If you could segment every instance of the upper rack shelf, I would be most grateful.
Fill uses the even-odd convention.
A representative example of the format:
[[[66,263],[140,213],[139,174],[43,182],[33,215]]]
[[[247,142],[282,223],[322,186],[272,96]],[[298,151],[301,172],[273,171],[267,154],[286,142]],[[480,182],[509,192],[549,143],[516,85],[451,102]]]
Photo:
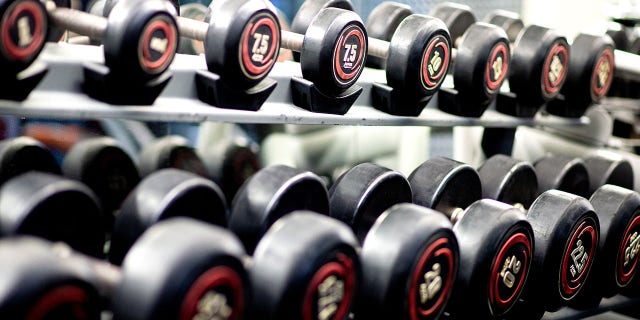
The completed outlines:
[[[521,119],[502,114],[490,109],[480,118],[465,118],[444,113],[435,107],[436,96],[427,106],[419,117],[406,117],[389,115],[371,107],[370,91],[372,82],[385,82],[385,71],[365,69],[358,83],[364,90],[352,108],[344,116],[311,112],[293,105],[291,99],[290,80],[292,76],[301,76],[300,67],[294,62],[277,63],[269,77],[279,82],[275,90],[259,111],[248,111],[217,108],[202,102],[197,98],[194,76],[196,70],[206,70],[206,64],[203,56],[177,55],[171,67],[173,78],[152,106],[115,106],[92,99],[81,91],[84,62],[103,62],[102,47],[61,43],[51,43],[46,45],[38,60],[49,66],[49,71],[43,80],[24,102],[0,100],[0,114],[24,117],[59,119],[96,119],[109,118],[148,121],[179,122],[196,122],[211,121],[237,123],[345,125],[396,126],[422,126],[443,127],[466,126],[501,127],[534,126],[561,127],[589,124],[588,118],[569,119],[539,113],[534,119]]]

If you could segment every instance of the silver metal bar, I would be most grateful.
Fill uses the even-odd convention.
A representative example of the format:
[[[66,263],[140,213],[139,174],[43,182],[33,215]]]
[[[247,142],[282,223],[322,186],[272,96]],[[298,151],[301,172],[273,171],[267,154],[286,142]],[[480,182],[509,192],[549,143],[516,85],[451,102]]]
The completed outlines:
[[[178,28],[180,35],[187,38],[196,40],[200,41],[204,41],[206,36],[209,25],[204,22],[188,18],[182,17],[176,17]]]
[[[302,48],[302,45],[304,41],[304,35],[288,31],[282,30],[281,33],[281,46],[282,48],[291,50],[295,52],[301,52]]]
[[[94,15],[84,12],[67,8],[56,8],[55,3],[48,1],[47,4],[47,9],[49,14],[49,18],[53,25],[83,35],[98,39],[102,38],[103,34],[107,27],[107,18]]]
[[[388,55],[389,47],[389,42],[369,37],[368,40],[368,56],[378,57],[379,58],[386,59]]]
[[[636,81],[640,81],[640,56],[635,54],[619,50],[614,50],[615,66],[615,76]]]

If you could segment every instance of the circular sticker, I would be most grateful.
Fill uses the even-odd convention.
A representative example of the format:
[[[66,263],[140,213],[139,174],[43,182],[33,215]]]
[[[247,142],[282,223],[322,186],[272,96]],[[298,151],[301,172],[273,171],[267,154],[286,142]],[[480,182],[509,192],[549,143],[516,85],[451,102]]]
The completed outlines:
[[[616,275],[616,281],[619,287],[624,287],[628,285],[634,276],[638,262],[638,254],[640,250],[640,216],[636,216],[628,226],[624,233],[618,252]]]
[[[275,17],[269,12],[261,12],[254,16],[245,27],[242,34],[242,39],[239,50],[240,64],[242,71],[247,78],[252,79],[258,79],[262,77],[271,70],[277,59],[277,54],[280,48],[280,28]]]
[[[508,71],[509,65],[509,59],[510,59],[508,47],[504,42],[498,42],[492,49],[489,56],[490,58],[487,63],[485,72],[486,76],[486,83],[488,92],[496,92],[502,84]]]
[[[446,38],[442,35],[438,35],[432,39],[431,39],[423,53],[423,57],[421,66],[422,74],[421,78],[423,87],[428,91],[436,89],[441,84],[445,77],[450,60],[450,44]]]
[[[348,85],[357,80],[357,77],[362,69],[364,63],[366,52],[366,43],[364,31],[357,25],[351,24],[344,29],[340,35],[334,49],[333,58],[334,64],[333,71],[335,80],[342,85]]]
[[[188,291],[182,303],[179,319],[183,320],[200,319],[242,319],[245,301],[244,300],[244,294],[241,277],[232,268],[225,266],[216,266],[200,275],[192,285]]]
[[[408,298],[410,317],[413,320],[431,318],[436,314],[444,307],[446,299],[450,294],[453,284],[454,255],[451,243],[448,238],[440,238],[429,245],[420,258],[415,268],[411,281]]]
[[[568,45],[563,41],[556,41],[549,51],[544,64],[542,76],[544,93],[547,97],[552,97],[559,92],[560,87],[563,83],[567,73],[568,63],[569,59],[568,52]]]
[[[30,1],[16,1],[9,6],[2,18],[0,24],[2,40],[0,44],[0,51],[10,60],[29,60],[40,51],[45,42],[46,27],[46,14],[41,6],[34,2]]]
[[[591,267],[598,240],[596,229],[596,223],[591,217],[586,217],[575,230],[571,236],[569,241],[565,247],[565,251],[562,258],[562,262],[560,272],[560,294],[563,299],[569,300],[577,294],[582,286]]]
[[[145,26],[141,35],[138,48],[140,65],[144,71],[152,75],[160,74],[168,68],[174,57],[177,47],[177,28],[174,21],[168,16],[164,14],[159,14],[150,20]]]
[[[489,286],[489,300],[492,311],[494,315],[500,315],[505,313],[512,307],[519,297],[528,274],[528,269],[531,259],[531,241],[526,234],[520,232],[512,234],[500,249],[492,267],[491,272]]]
[[[302,319],[306,320],[319,319],[344,319],[348,316],[349,309],[354,291],[355,279],[353,261],[346,254],[338,253],[335,259],[321,266],[313,276],[309,285],[306,291],[303,303],[303,314]]]
[[[97,315],[98,310],[93,310],[90,306],[89,296],[86,291],[79,287],[72,285],[64,285],[53,289],[44,294],[40,299],[36,301],[28,313],[25,319],[33,320],[56,319],[91,319]]]
[[[592,75],[591,82],[591,90],[593,99],[596,101],[600,99],[607,93],[612,82],[614,70],[614,57],[612,49],[607,47],[603,50],[598,58]]]

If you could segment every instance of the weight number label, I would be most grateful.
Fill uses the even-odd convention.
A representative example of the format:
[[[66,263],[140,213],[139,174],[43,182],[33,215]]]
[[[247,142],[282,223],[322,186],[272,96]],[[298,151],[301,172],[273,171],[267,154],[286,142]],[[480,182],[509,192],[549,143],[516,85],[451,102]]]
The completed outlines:
[[[636,257],[638,253],[640,250],[640,237],[639,237],[637,232],[634,232],[631,236],[629,241],[629,245],[625,248],[624,254],[625,260],[623,264],[624,267],[628,266]]]
[[[356,81],[363,67],[364,61],[364,57],[366,50],[366,41],[364,35],[364,31],[357,25],[351,25],[343,30],[334,47],[333,60],[333,71],[335,80],[340,84],[344,86],[349,86]]]
[[[139,47],[140,57],[140,64],[143,70],[149,74],[154,75],[164,72],[169,66],[174,57],[177,46],[177,28],[174,22],[168,16],[162,15],[158,15],[147,23],[142,34]]]
[[[344,282],[333,275],[326,278],[318,287],[318,310],[317,319],[322,320],[327,320],[332,318],[337,312],[340,303],[344,296]]]
[[[548,75],[550,82],[556,82],[560,77],[564,71],[564,67],[562,62],[558,56],[554,55],[552,58]]]
[[[424,282],[420,284],[420,301],[422,305],[437,297],[437,295],[442,287],[443,283],[442,277],[440,275],[441,267],[439,263],[435,263],[430,271],[426,272],[424,276]]]
[[[621,241],[618,253],[616,272],[616,279],[617,283],[620,287],[624,287],[629,284],[635,275],[639,257],[638,256],[640,252],[640,214],[631,220],[625,231]]]
[[[26,46],[31,42],[33,38],[31,32],[30,19],[27,17],[21,17],[18,21],[17,25],[18,31],[18,37],[19,41],[18,42],[19,46]]]
[[[516,275],[518,275],[520,271],[522,266],[522,262],[514,255],[506,259],[503,267],[500,273],[500,276],[504,285],[508,288],[512,288],[516,281]]]
[[[11,60],[27,60],[35,57],[44,44],[45,38],[45,13],[43,8],[34,2],[30,1],[13,2],[6,10],[4,15],[0,16],[0,53],[5,55]]]
[[[224,320],[229,319],[233,311],[231,306],[227,302],[227,297],[223,294],[218,293],[212,290],[206,293],[197,304],[197,309],[198,313],[193,317],[193,320]]]
[[[503,82],[505,78],[508,71],[509,63],[509,50],[507,46],[504,42],[498,42],[493,48],[487,62],[486,73],[486,82],[487,88],[489,92],[493,92],[499,89]]]
[[[612,81],[614,68],[614,57],[612,49],[606,48],[601,54],[596,63],[593,73],[591,83],[592,98],[597,101],[605,95],[609,89]]]
[[[262,12],[253,16],[246,26],[242,34],[242,39],[239,49],[239,54],[240,68],[245,76],[249,79],[256,80],[263,79],[275,64],[280,48],[280,28],[275,17],[269,12]]]
[[[590,217],[586,217],[578,225],[567,244],[562,258],[562,262],[560,271],[559,292],[564,299],[570,299],[577,294],[582,286],[591,267],[596,246],[598,242],[597,223]]]
[[[563,40],[558,40],[552,46],[546,58],[542,72],[542,79],[543,95],[549,99],[556,96],[565,80],[568,64],[568,44]]]
[[[423,52],[422,65],[421,80],[423,88],[428,91],[434,90],[438,88],[444,79],[449,64],[450,54],[450,43],[443,35],[437,35],[430,41]]]

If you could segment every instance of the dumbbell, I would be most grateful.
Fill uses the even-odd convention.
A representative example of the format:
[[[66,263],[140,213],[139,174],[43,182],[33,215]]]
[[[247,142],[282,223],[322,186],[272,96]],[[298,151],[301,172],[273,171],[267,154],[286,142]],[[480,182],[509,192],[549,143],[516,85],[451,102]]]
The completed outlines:
[[[251,299],[247,273],[244,267],[245,253],[241,243],[228,231],[218,227],[203,224],[187,218],[176,218],[156,224],[136,242],[121,268],[75,252],[65,245],[26,236],[0,240],[0,255],[4,262],[1,268],[4,279],[0,296],[0,316],[9,319],[99,319],[102,309],[109,309],[115,319],[162,319],[195,318],[204,316],[231,319],[241,319],[246,313],[245,309]]]
[[[199,21],[204,21],[207,10],[207,8],[204,4],[196,2],[191,3],[187,3],[180,6],[180,13],[179,13],[181,17],[187,18]],[[204,44],[200,41],[181,36],[177,52],[184,54],[199,55],[205,53]]]
[[[494,100],[510,69],[511,60],[511,51],[506,33],[500,27],[476,21],[468,6],[443,4],[435,7],[429,14],[444,21],[450,32],[452,40],[457,50],[453,67],[454,88],[442,87],[439,93],[438,108],[452,114],[469,117],[480,117]]]
[[[48,172],[54,174],[61,174],[61,169],[48,148],[39,141],[27,136],[19,136],[21,137],[12,138],[0,141],[0,186],[12,178],[24,173],[32,171]]]
[[[457,240],[451,229],[451,223],[441,214],[433,210],[410,204],[412,200],[411,186],[405,177],[400,173],[372,163],[362,163],[351,168],[339,177],[329,191],[330,196],[331,216],[349,225],[355,233],[363,247],[360,253],[363,272],[362,285],[357,296],[354,313],[356,318],[369,319],[373,318],[396,319],[436,319],[441,315],[449,298],[457,272],[459,260]]]
[[[184,137],[170,135],[158,139],[143,147],[139,154],[138,163],[138,169],[143,177],[162,168],[175,168],[187,171],[212,179],[221,189],[229,204],[242,183],[262,167],[259,157],[258,145],[239,136],[235,135],[224,137],[217,137],[212,143],[204,145],[202,150],[191,147]]]
[[[512,206],[489,199],[480,200],[482,195],[480,179],[475,169],[470,166],[448,158],[436,157],[426,161],[415,169],[408,178],[413,194],[413,203],[444,213],[454,223],[453,230],[458,241],[460,252],[460,263],[458,275],[454,281],[452,294],[446,310],[452,317],[461,319],[474,318],[501,318],[508,315],[520,297],[525,284],[528,280],[534,253],[538,246],[534,241],[534,230],[520,210]]]
[[[104,230],[109,234],[115,220],[117,213],[126,197],[140,181],[140,176],[133,160],[114,138],[103,136],[99,136],[82,140],[74,144],[64,157],[62,164],[62,172],[64,176],[80,182],[90,188],[98,198],[103,214]]]
[[[589,175],[589,195],[593,194],[597,189],[606,184],[616,185],[627,189],[634,190],[634,173],[630,162],[622,156],[612,153],[598,152],[584,157],[584,161]]]
[[[385,62],[387,84],[374,84],[374,92],[372,96],[374,107],[388,113],[396,115],[415,116],[419,115],[430,99],[437,91],[445,77],[451,57],[450,45],[451,41],[445,26],[442,22],[435,18],[419,15],[408,15],[394,26],[398,28],[389,39],[379,39],[368,36],[368,58],[377,58]],[[307,0],[301,7],[295,17],[292,26],[293,30],[307,30],[309,22],[304,23],[304,18],[313,16],[328,7],[334,7],[354,9],[350,1]],[[368,19],[368,26],[389,23],[389,15],[384,12]],[[389,14],[396,10],[392,7],[385,7],[389,12]]]
[[[530,163],[502,155],[495,155],[484,162],[478,170],[482,186],[483,197],[493,199],[514,205],[526,212],[527,219],[533,227],[536,245],[534,253],[530,277],[523,295],[524,302],[515,314],[521,316],[534,314],[539,315],[545,311],[555,311],[560,307],[571,303],[584,287],[598,254],[597,248],[600,237],[600,225],[598,217],[589,201],[582,197],[558,190],[548,190],[537,196],[538,190],[536,173],[534,168]]]
[[[576,158],[568,156],[548,154],[536,160],[533,164],[537,179],[538,195],[548,190],[554,189],[566,192],[586,198],[590,196],[589,187],[590,178],[585,162],[580,158]]]
[[[254,296],[261,298],[255,299],[250,318],[271,319],[309,319],[321,317],[329,319],[346,319],[352,307],[352,303],[360,284],[361,275],[359,259],[356,252],[357,240],[350,228],[337,220],[326,216],[329,212],[329,203],[327,191],[321,179],[311,172],[280,165],[264,167],[245,182],[234,198],[229,218],[229,228],[240,238],[248,252],[253,253],[253,258],[250,276]]]
[[[173,60],[177,47],[178,31],[174,17],[176,11],[168,1],[135,1],[124,1],[113,8],[113,16],[108,19],[68,8],[56,8],[55,2],[47,1],[47,10],[51,24],[80,34],[103,39],[105,64],[109,69],[85,69],[84,91],[95,97],[116,104],[151,104],[169,80],[169,75],[165,73]],[[115,88],[102,88],[101,85]],[[131,94],[126,93],[133,90]]]

